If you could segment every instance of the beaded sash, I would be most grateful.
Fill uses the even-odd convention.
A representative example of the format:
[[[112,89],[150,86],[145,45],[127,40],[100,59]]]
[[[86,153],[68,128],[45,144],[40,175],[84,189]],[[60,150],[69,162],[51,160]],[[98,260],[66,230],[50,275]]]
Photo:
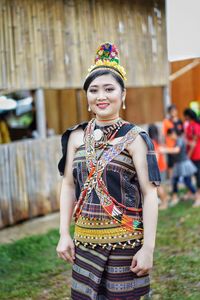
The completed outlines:
[[[88,197],[93,189],[94,189],[97,194],[98,198],[100,199],[100,203],[105,212],[120,225],[124,227],[128,230],[132,232],[136,230],[141,231],[143,230],[142,226],[142,222],[135,220],[131,217],[124,214],[122,208],[126,208],[126,210],[133,211],[141,212],[143,209],[139,209],[130,207],[125,207],[109,194],[108,190],[102,178],[103,171],[106,166],[111,160],[122,152],[126,147],[129,144],[133,141],[142,130],[140,127],[135,126],[127,132],[125,136],[121,138],[119,142],[115,144],[109,149],[102,152],[101,156],[97,158],[95,150],[95,141],[93,133],[95,126],[95,121],[93,118],[88,124],[85,134],[86,156],[86,162],[89,174],[85,182],[81,192],[76,206],[75,213],[75,221],[77,222],[81,212],[86,196]]]

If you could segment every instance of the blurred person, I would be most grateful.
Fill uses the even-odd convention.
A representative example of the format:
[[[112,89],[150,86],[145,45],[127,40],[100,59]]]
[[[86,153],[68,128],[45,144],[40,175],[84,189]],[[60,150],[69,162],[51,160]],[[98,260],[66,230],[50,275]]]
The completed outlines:
[[[197,187],[198,187],[198,192],[200,195],[200,123],[195,112],[192,109],[188,108],[184,110],[184,115],[185,119],[188,123],[186,128],[185,129],[185,134],[187,146],[187,150],[188,156],[193,162],[196,166],[197,170],[195,174]]]
[[[164,138],[165,143],[168,148],[173,148],[175,145],[175,141],[169,136],[167,134],[168,129],[173,128],[174,128],[177,134],[179,135],[183,133],[183,123],[181,119],[180,118],[179,120],[177,107],[173,104],[169,106],[167,110],[168,115],[163,121],[162,127],[162,131]],[[174,163],[174,157],[172,154],[168,153],[167,156],[167,162],[169,177],[170,179],[172,176],[172,170]]]
[[[154,124],[150,124],[148,128],[148,133],[154,145],[155,150],[161,177],[161,182],[163,182],[166,180],[166,176],[167,166],[165,159],[164,154],[159,150],[161,146],[159,139],[159,132],[158,127]],[[159,209],[165,209],[169,206],[168,205],[169,198],[165,190],[161,184],[158,188],[158,195],[161,201],[161,204],[159,205]]]
[[[194,196],[195,201],[193,205],[195,207],[200,205],[200,198],[195,187],[192,182],[192,176],[196,173],[197,169],[193,162],[188,158],[186,150],[186,145],[184,140],[182,136],[178,136],[176,131],[175,128],[172,128],[168,129],[167,134],[170,138],[174,140],[175,144],[176,145],[172,148],[163,147],[159,149],[163,153],[169,153],[173,155],[174,155],[174,159],[173,174],[172,178],[173,190],[172,200],[171,204],[172,206],[176,205],[179,201],[178,194],[178,184],[180,177],[182,177],[185,185],[188,189]]]

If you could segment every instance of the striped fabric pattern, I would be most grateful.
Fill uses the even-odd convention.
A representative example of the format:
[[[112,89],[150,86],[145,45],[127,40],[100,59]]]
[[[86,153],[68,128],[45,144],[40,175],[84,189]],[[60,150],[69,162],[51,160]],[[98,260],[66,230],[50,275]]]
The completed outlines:
[[[136,252],[140,249],[139,247],[133,248],[127,248],[123,249],[119,247],[114,250],[110,247],[104,249],[98,245],[95,249],[90,248],[86,248],[82,245],[80,245],[75,248],[76,258],[73,265],[72,276],[72,289],[71,296],[73,300],[114,300],[120,299],[133,300],[137,300],[141,297],[149,293],[150,285],[149,275],[139,277],[130,270],[132,259]]]

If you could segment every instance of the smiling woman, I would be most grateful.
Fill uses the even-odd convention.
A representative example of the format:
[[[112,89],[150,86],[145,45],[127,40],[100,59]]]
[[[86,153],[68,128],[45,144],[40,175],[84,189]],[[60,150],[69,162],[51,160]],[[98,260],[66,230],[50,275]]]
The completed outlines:
[[[149,293],[150,287],[149,271],[152,267],[157,217],[157,191],[156,186],[161,182],[152,142],[145,131],[137,126],[121,119],[119,113],[121,105],[125,108],[126,91],[124,86],[125,74],[123,67],[119,65],[118,51],[115,45],[106,42],[98,48],[94,65],[90,68],[84,84],[84,89],[87,95],[88,106],[95,116],[89,123],[83,123],[67,130],[62,137],[62,144],[63,156],[59,163],[59,170],[63,177],[60,199],[60,238],[57,248],[58,257],[73,263],[71,299],[138,299]],[[69,232],[73,211],[75,219],[75,225],[74,240],[71,239]]]
[[[119,118],[119,111],[122,103],[125,99],[125,89],[122,89],[122,87],[116,80],[113,76],[108,70],[106,74],[100,75],[93,80],[86,91],[87,93],[88,104],[90,108],[96,115],[97,121],[101,122],[102,120],[107,122],[110,120],[112,121]]]

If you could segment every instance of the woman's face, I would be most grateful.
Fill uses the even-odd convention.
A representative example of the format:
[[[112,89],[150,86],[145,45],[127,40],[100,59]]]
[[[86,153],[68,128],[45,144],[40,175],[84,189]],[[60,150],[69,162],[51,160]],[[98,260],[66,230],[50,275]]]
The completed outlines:
[[[97,119],[102,120],[110,119],[119,117],[119,112],[122,102],[125,98],[125,89],[123,92],[120,85],[112,75],[108,74],[97,77],[93,80],[89,86],[87,93],[88,104],[93,112],[94,113],[96,114]]]

